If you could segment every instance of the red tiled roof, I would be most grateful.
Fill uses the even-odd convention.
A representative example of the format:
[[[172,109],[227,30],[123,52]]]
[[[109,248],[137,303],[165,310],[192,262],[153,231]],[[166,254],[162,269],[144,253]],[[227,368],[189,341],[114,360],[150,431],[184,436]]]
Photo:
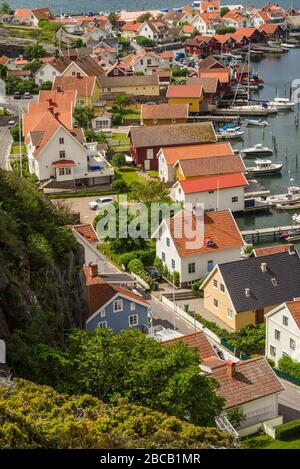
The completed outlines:
[[[196,331],[198,332],[193,332],[189,334],[162,342],[163,345],[172,345],[182,341],[188,346],[195,348],[198,352],[200,356],[201,360],[210,357],[218,357],[212,346],[205,335],[203,331]]]
[[[138,32],[138,31],[142,25],[142,23],[136,22],[129,22],[125,24],[122,29],[124,30],[122,31],[129,31]]]
[[[59,88],[64,91],[72,90],[76,90],[79,96],[86,96],[90,97],[92,95],[96,81],[96,77],[94,76],[81,77],[65,76],[57,76],[53,84],[53,90],[57,90]]]
[[[202,86],[200,85],[169,85],[166,96],[168,98],[200,98],[202,95]]]
[[[226,174],[215,176],[190,179],[179,181],[180,186],[185,194],[209,191],[210,190],[224,189],[234,187],[246,186],[248,183],[243,173],[236,173],[232,174]]]
[[[300,299],[296,299],[293,301],[287,302],[286,304],[298,327],[300,328]]]
[[[234,377],[230,377],[228,370],[229,365],[220,358],[219,363],[215,360],[212,366],[212,372],[206,376],[216,379],[220,387],[216,390],[217,394],[225,399],[225,409],[231,408],[257,399],[277,393],[285,389],[270,366],[264,358],[260,357],[244,361],[240,361],[235,364],[235,372]],[[209,360],[203,359],[203,365],[209,365]]]
[[[193,178],[206,176],[210,176],[220,174],[239,173],[245,171],[245,166],[243,161],[240,155],[234,154],[233,155],[219,156],[212,156],[208,158],[182,159],[177,161],[174,166],[180,166],[180,170],[183,176],[187,178]]]
[[[73,160],[61,159],[63,160],[59,160],[52,163],[52,166],[59,168],[74,166],[76,165],[74,161]]]
[[[183,33],[189,34],[192,33],[195,28],[193,25],[185,24],[187,25],[184,25],[182,29]]]
[[[188,104],[184,103],[180,104],[161,104],[154,105],[141,104],[141,118],[144,119],[186,119],[188,115]]]
[[[257,29],[261,32],[266,32],[268,34],[274,34],[276,31],[278,27],[278,25],[276,24],[263,24]]]
[[[164,147],[163,152],[165,159],[168,165],[173,165],[179,160],[189,159],[207,158],[220,156],[233,155],[233,151],[230,143],[226,142],[221,142],[217,143],[213,143],[194,145],[180,145],[172,147]]]
[[[200,78],[213,77],[217,78],[220,82],[221,84],[224,83],[229,83],[230,79],[230,72],[228,69],[218,68],[211,68],[209,69],[199,70],[199,74]]]
[[[258,10],[256,14],[258,14],[266,23],[266,21],[270,21],[270,17],[267,13],[267,12],[263,10]]]
[[[231,213],[230,210],[225,210],[210,212],[204,214],[204,237],[203,244],[196,239],[196,235],[192,236],[196,231],[197,226],[195,215],[182,210],[166,224],[169,226],[170,234],[180,257],[192,256],[198,254],[214,252],[227,249],[240,248],[244,245],[243,239]],[[214,244],[208,244],[209,239]]]
[[[267,247],[255,248],[255,256],[258,257],[274,254],[285,252],[289,252],[294,250],[294,245],[292,244],[280,244],[282,245],[269,246]]]
[[[97,243],[100,241],[99,240],[95,231],[92,225],[90,224],[86,224],[82,225],[78,225],[74,226],[74,230],[76,231],[90,243]]]
[[[0,56],[0,64],[2,65],[6,65],[9,60],[10,59],[6,56],[4,54],[1,58]]]

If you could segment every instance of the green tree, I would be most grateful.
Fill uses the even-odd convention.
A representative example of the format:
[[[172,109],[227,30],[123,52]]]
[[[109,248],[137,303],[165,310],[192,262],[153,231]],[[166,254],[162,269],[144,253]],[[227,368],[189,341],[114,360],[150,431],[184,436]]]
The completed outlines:
[[[40,86],[40,90],[51,90],[52,88],[52,83],[51,81],[47,81],[43,83]]]
[[[91,121],[95,116],[94,108],[89,107],[85,106],[86,107],[76,107],[73,114],[74,120],[76,125],[81,128],[87,129],[91,127]]]
[[[137,36],[135,39],[138,44],[143,47],[150,48],[154,47],[156,44],[156,42],[155,41],[148,38],[144,36]]]
[[[126,163],[126,159],[124,154],[122,153],[115,153],[112,158],[112,162],[113,166],[115,166],[119,168],[125,165]]]
[[[76,48],[81,48],[85,47],[85,44],[83,40],[81,39],[83,38],[76,38],[76,39],[72,41],[71,46],[71,47]]]
[[[222,17],[227,14],[230,10],[228,7],[222,7],[220,11],[221,15],[221,17]]]
[[[120,95],[115,98],[114,104],[121,114],[125,111],[125,109],[129,107],[130,103],[131,102],[129,97],[125,95]]]
[[[116,13],[111,12],[108,17],[109,20],[113,27],[114,28],[118,27],[117,26],[117,17]]]
[[[217,386],[215,381],[204,376],[199,373],[199,353],[181,342],[171,346],[164,346],[154,340],[146,338],[142,332],[137,330],[122,331],[118,336],[111,330],[97,328],[92,334],[82,330],[76,330],[70,334],[66,353],[68,358],[64,359],[66,376],[64,383],[66,391],[77,393],[89,393],[107,402],[112,402],[119,396],[126,398],[127,402],[144,405],[199,425],[213,425],[215,416],[219,415],[223,405],[224,400],[216,395]]]
[[[216,30],[216,34],[220,34],[223,35],[231,33],[233,33],[237,30],[234,27],[224,26],[222,27],[221,27],[217,29]]]
[[[122,115],[119,113],[113,113],[112,118],[112,124],[116,126],[118,126],[122,124],[123,120]]]
[[[7,71],[8,71],[7,67],[2,64],[0,64],[0,77],[3,81],[4,80],[7,78]]]
[[[142,23],[149,20],[152,16],[153,15],[149,12],[144,12],[146,13],[141,14],[137,19],[136,21]]]
[[[0,7],[0,13],[5,14],[9,14],[11,13],[11,9],[8,3],[4,2],[3,2]]]
[[[121,193],[125,193],[128,191],[128,187],[125,181],[121,178],[119,179],[115,179],[112,183],[112,190]]]
[[[135,183],[131,185],[132,193],[132,198],[135,200],[146,204],[158,202],[170,202],[170,192],[169,188],[164,185],[164,184],[157,180],[150,180],[147,184]]]
[[[25,56],[27,60],[32,61],[32,60],[41,58],[46,56],[46,52],[45,50],[40,44],[36,43],[37,44],[30,44],[24,47],[24,56]]]
[[[23,70],[31,70],[33,74],[34,73],[38,70],[40,69],[43,64],[40,60],[36,59],[34,59],[23,67]]]

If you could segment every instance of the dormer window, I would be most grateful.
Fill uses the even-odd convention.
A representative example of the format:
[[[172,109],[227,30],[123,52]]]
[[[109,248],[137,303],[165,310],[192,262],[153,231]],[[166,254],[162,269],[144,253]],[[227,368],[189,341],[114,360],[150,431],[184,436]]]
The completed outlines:
[[[278,286],[278,283],[276,278],[275,277],[271,279],[272,285],[274,286]]]

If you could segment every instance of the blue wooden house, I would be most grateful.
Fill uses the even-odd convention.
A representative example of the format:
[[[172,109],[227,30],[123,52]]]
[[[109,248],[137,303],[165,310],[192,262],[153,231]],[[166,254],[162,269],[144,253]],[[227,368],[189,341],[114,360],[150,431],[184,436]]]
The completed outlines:
[[[88,317],[86,321],[86,330],[93,331],[96,327],[111,328],[117,333],[130,328],[138,328],[145,331],[148,324],[148,317],[150,309],[149,303],[143,298],[135,294],[131,291],[113,284],[105,283],[98,275],[97,263],[92,263],[84,267],[86,282],[86,287],[87,299],[89,310]]]

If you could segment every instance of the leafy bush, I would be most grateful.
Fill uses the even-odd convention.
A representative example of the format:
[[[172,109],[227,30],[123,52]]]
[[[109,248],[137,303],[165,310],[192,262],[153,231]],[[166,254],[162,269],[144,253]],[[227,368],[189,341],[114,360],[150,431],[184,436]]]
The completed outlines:
[[[123,193],[127,192],[128,190],[128,186],[125,181],[121,178],[119,179],[117,179],[112,182],[112,189],[114,192]]]
[[[122,124],[122,119],[123,121],[122,115],[119,113],[114,113],[112,116],[112,124],[118,126]]]
[[[135,259],[137,259],[141,261],[143,265],[144,266],[148,266],[154,264],[155,250],[155,248],[149,248],[147,249],[134,251],[122,254],[120,257],[120,262],[127,270],[129,262]]]
[[[287,356],[282,356],[279,361],[278,364],[278,369],[282,371],[295,378],[300,380],[300,363],[298,362],[293,361],[291,357]]]
[[[277,439],[281,440],[286,439],[293,436],[300,436],[300,419],[299,419],[281,425],[277,427],[276,426],[275,434]]]
[[[122,153],[115,153],[112,158],[111,162],[113,166],[121,167],[125,165],[126,163],[126,158],[124,154]]]
[[[128,264],[128,269],[143,279],[149,286],[151,290],[155,290],[158,288],[158,284],[148,273],[144,268],[144,266],[141,260],[139,259],[132,259]]]

